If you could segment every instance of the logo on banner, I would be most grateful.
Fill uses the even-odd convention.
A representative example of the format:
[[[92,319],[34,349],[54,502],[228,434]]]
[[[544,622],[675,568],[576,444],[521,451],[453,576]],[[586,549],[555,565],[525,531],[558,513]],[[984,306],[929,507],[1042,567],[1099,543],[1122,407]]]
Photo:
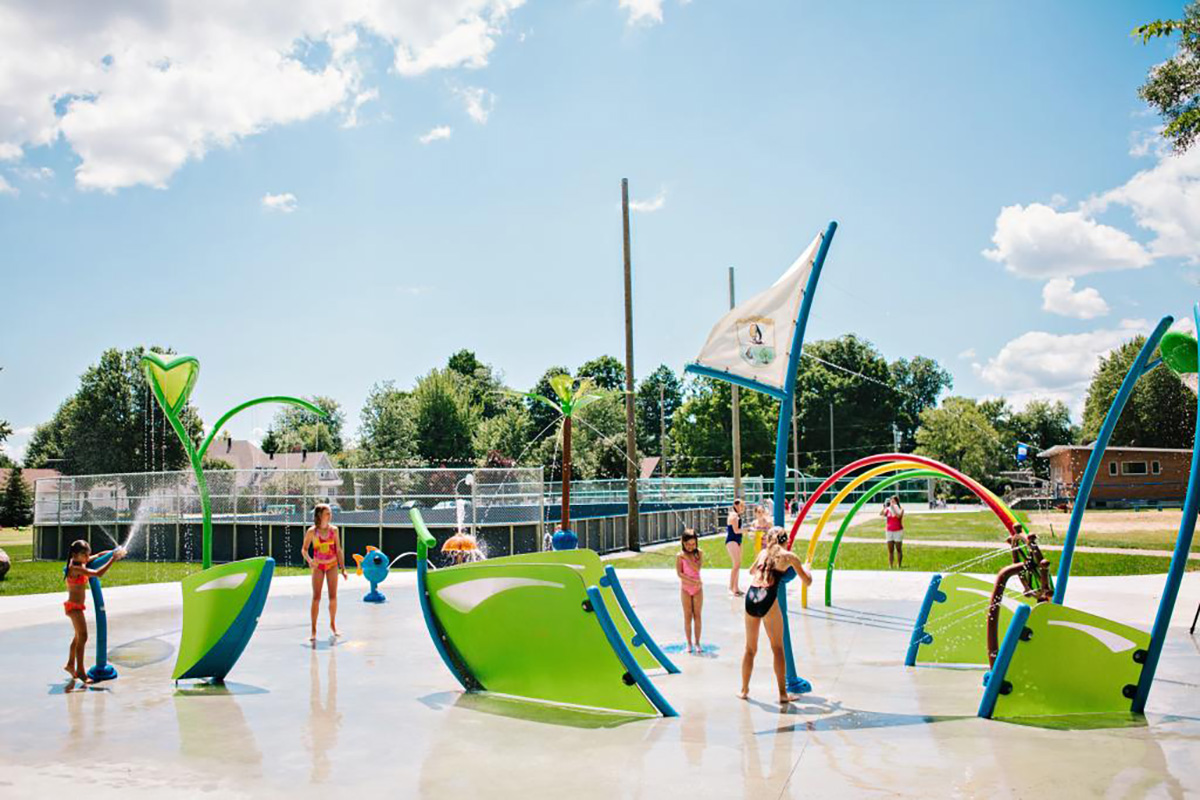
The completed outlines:
[[[775,320],[760,316],[754,316],[736,320],[736,325],[741,356],[743,360],[755,367],[763,367],[772,363],[776,358],[775,339]]]

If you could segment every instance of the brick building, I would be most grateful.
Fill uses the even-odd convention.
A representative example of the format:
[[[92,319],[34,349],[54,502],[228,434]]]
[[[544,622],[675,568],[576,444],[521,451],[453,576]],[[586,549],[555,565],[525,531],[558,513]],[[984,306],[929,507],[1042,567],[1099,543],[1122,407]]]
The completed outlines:
[[[1146,504],[1181,504],[1185,496],[1192,451],[1188,449],[1109,447],[1106,451],[1091,492],[1089,505],[1097,507],[1118,507]],[[1037,457],[1049,459],[1050,479],[1056,499],[1074,500],[1082,476],[1093,449],[1091,445],[1057,445],[1039,453]]]

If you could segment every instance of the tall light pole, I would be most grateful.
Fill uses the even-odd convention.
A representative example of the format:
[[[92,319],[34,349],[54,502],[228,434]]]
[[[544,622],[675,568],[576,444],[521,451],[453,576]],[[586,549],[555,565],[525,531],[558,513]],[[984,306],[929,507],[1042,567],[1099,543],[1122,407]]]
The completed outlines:
[[[740,436],[740,406],[739,387],[734,383],[731,388],[732,410],[732,453],[733,493],[735,499],[741,497],[742,491],[741,451]],[[728,272],[730,310],[735,307],[735,286],[734,267],[730,266]]]
[[[622,191],[623,244],[625,335],[625,380],[626,442],[628,493],[627,524],[627,550],[640,551],[639,521],[638,516],[639,506],[637,492],[638,467],[636,459],[634,388],[633,325],[631,266],[631,247],[628,180],[622,178]]]
[[[832,475],[836,470],[834,462],[834,427],[833,404],[830,400],[829,405],[829,446],[830,474]]]

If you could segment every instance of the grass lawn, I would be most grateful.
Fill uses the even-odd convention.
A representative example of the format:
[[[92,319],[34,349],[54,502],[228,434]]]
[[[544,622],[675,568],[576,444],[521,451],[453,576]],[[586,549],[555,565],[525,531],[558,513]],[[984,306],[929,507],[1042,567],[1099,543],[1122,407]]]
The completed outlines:
[[[1170,558],[1076,552],[1071,575],[1080,576],[1154,574],[1166,573]],[[984,546],[979,549],[926,546],[905,547],[905,569],[915,571],[940,571],[992,550]],[[853,570],[882,570],[887,568],[886,550],[882,541],[878,544],[843,543],[839,548],[837,568]],[[673,568],[676,549],[666,549],[611,561],[616,568]],[[717,569],[730,567],[730,561],[724,546],[723,535],[701,539],[705,567]],[[969,571],[986,573],[998,570],[1008,556],[998,557],[980,566],[975,566]],[[823,541],[818,547],[813,566],[823,569],[827,561],[829,544]],[[750,548],[743,548],[743,567],[749,567],[754,559]],[[1189,570],[1200,569],[1200,563],[1189,562]],[[1051,554],[1051,562],[1056,565],[1056,560]]]
[[[999,520],[989,511],[906,515],[904,522],[906,538],[921,540],[950,540],[1003,542],[1006,534]],[[1095,546],[1152,549],[1169,551],[1174,548],[1178,521],[1163,515],[1160,529],[1112,530],[1112,525],[1099,525],[1106,517],[1117,518],[1130,512],[1087,511],[1077,544]],[[1069,514],[1034,513],[1030,515],[1031,528],[1043,544],[1061,544],[1069,523]],[[847,529],[846,535],[855,537],[878,536],[882,542],[885,521],[875,518]],[[1148,511],[1137,514],[1138,522],[1153,523],[1158,512]],[[822,537],[835,535],[838,525],[831,521],[826,527]],[[1200,553],[1200,536],[1192,542],[1192,551]],[[1098,523],[1089,530],[1089,521]]]
[[[32,561],[32,528],[19,529],[1,528],[0,533],[0,548],[7,552],[13,564],[5,579],[0,580],[0,597],[6,596],[64,591],[63,574],[63,562]],[[193,563],[128,561],[117,564],[104,576],[103,583],[107,587],[150,583],[175,582],[192,573],[200,571],[200,565]],[[308,568],[277,566],[275,571],[277,575],[303,575],[309,572]]]

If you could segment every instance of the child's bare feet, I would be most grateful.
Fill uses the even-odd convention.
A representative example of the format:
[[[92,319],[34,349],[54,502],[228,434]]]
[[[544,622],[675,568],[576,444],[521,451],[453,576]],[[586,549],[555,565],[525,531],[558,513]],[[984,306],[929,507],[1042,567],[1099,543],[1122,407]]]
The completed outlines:
[[[744,700],[748,699],[749,695],[748,689],[744,689],[737,694],[738,698]]]
[[[797,702],[801,699],[800,696],[791,694],[782,694],[779,699],[779,703],[782,705],[788,705],[792,703]]]
[[[89,676],[85,673],[81,671],[76,673],[76,678],[86,685],[91,685],[96,682]]]
[[[76,670],[72,665],[68,664],[63,667],[63,669],[73,680],[76,676]]]

